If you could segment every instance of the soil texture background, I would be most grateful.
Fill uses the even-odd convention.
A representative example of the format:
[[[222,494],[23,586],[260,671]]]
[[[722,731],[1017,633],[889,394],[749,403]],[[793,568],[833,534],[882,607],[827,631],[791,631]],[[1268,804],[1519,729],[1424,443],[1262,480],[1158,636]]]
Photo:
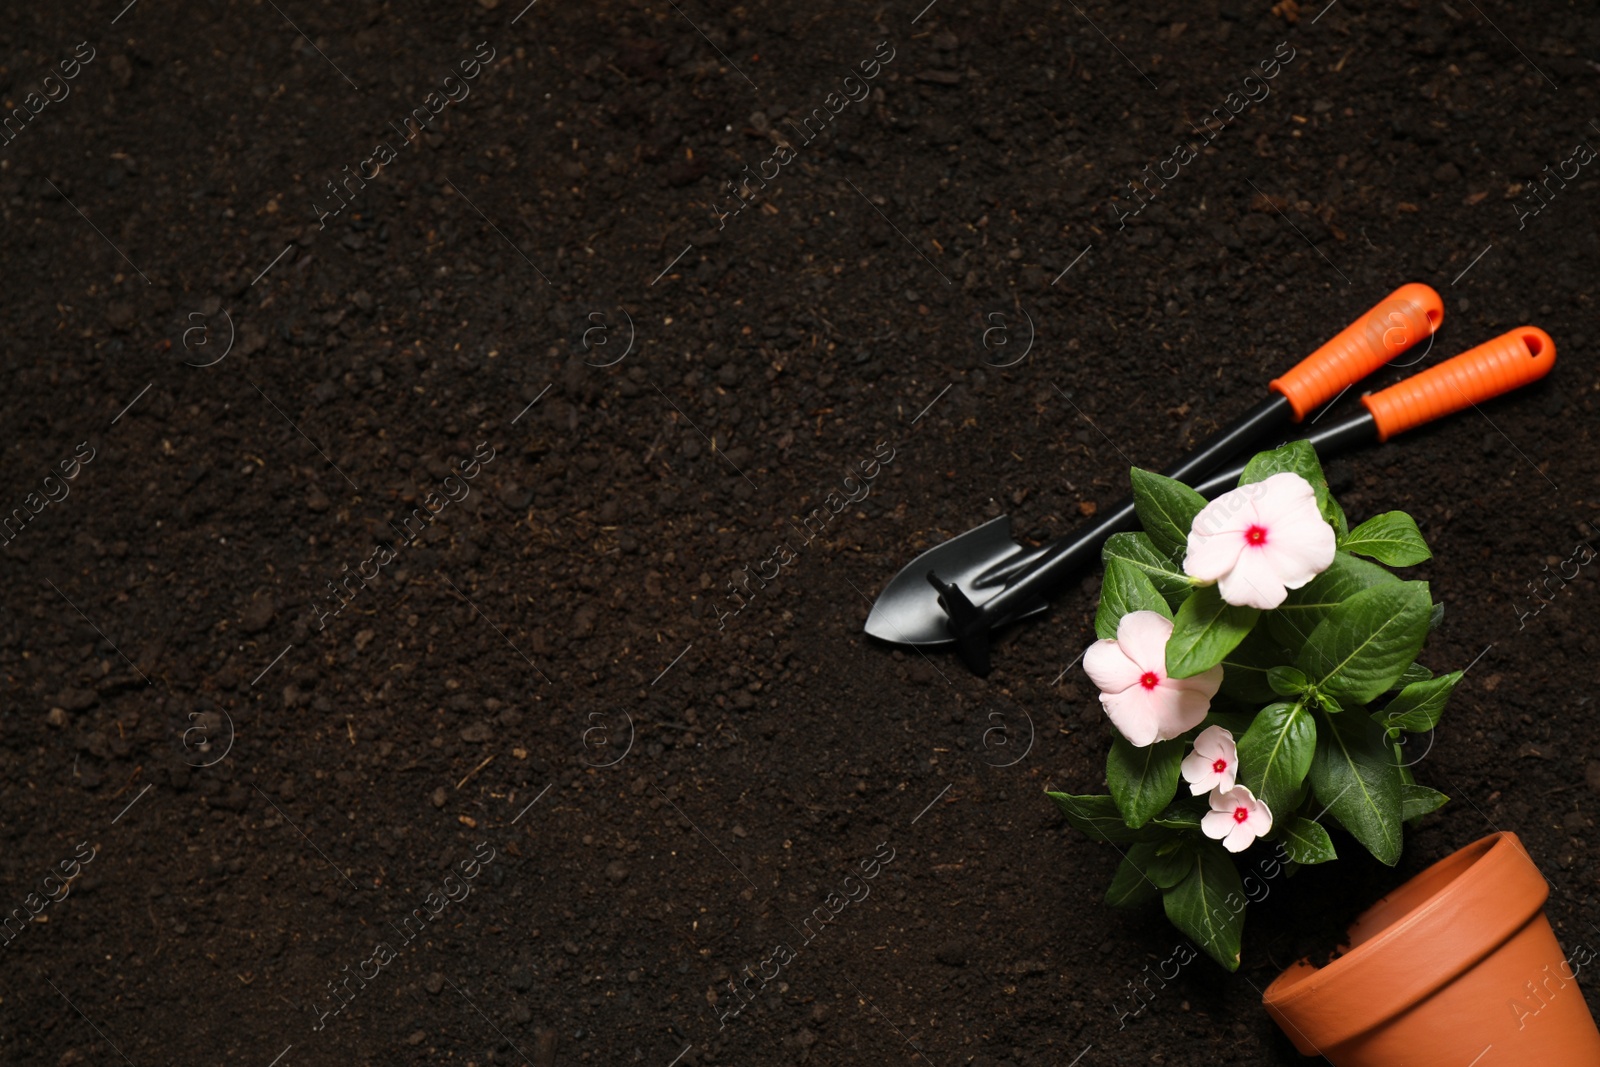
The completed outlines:
[[[1565,948],[1595,945],[1600,737],[1593,720],[1600,571],[1584,560],[1600,515],[1595,309],[1600,13],[1591,3],[1164,2],[562,3],[113,2],[13,5],[0,31],[4,350],[0,652],[0,910],[15,915],[0,949],[0,1062],[8,1064],[906,1064],[1011,1067],[1305,1063],[1260,1009],[1260,990],[1298,955],[1327,952],[1360,908],[1431,862],[1495,829],[1515,830],[1552,883],[1547,912]],[[1198,958],[1140,1002],[1129,989],[1184,944],[1158,911],[1114,912],[1101,901],[1119,856],[1067,829],[1044,791],[1100,792],[1110,728],[1076,659],[1093,637],[1096,572],[1002,637],[985,680],[945,653],[884,645],[861,631],[872,597],[915,553],[1001,513],[1025,539],[1055,537],[1125,496],[1129,465],[1159,469],[1264,397],[1267,383],[1401,284],[1417,280],[1445,297],[1443,330],[1363,388],[1384,386],[1524,323],[1547,329],[1561,354],[1545,382],[1328,465],[1352,522],[1396,508],[1416,516],[1436,556],[1417,570],[1448,608],[1421,662],[1469,672],[1413,772],[1453,800],[1410,835],[1398,870],[1336,833],[1342,861],[1282,879],[1250,914],[1237,975]],[[1354,389],[1327,418],[1359,412]]]

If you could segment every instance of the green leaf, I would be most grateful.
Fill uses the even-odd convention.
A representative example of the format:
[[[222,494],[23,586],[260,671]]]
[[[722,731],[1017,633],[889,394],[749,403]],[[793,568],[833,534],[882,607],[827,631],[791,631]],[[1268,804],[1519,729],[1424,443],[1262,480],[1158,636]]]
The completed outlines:
[[[1195,517],[1206,504],[1205,499],[1193,489],[1170,478],[1135,467],[1131,471],[1135,507],[1142,526],[1156,549],[1173,559],[1181,559],[1187,548],[1188,535]]]
[[[1047,792],[1048,796],[1056,803],[1072,826],[1092,838],[1103,841],[1126,842],[1141,836],[1138,831],[1127,826],[1113,798],[1107,795],[1074,795],[1058,792]]]
[[[1238,969],[1246,900],[1241,880],[1232,860],[1219,843],[1207,840],[1196,851],[1194,865],[1180,883],[1165,892],[1164,907],[1169,920],[1227,970],[1234,971]]]
[[[1280,696],[1289,697],[1297,696],[1305,692],[1309,683],[1305,675],[1295,668],[1282,666],[1269,668],[1267,675],[1267,683],[1274,693]]]
[[[1124,856],[1105,895],[1106,904],[1116,907],[1133,907],[1154,898],[1161,889],[1143,874],[1149,858],[1154,853],[1155,845],[1142,841],[1131,846]]]
[[[1330,522],[1333,527],[1336,537],[1336,543],[1346,537],[1349,532],[1349,526],[1347,518],[1343,509],[1332,495],[1330,491],[1325,500],[1319,497],[1319,508],[1325,520]]]
[[[1144,872],[1148,878],[1163,890],[1174,887],[1186,877],[1194,862],[1194,849],[1191,843],[1179,837],[1156,845],[1156,850]]]
[[[1198,587],[1177,611],[1172,634],[1166,646],[1166,666],[1169,677],[1182,678],[1199,674],[1220,663],[1249,633],[1260,613],[1258,609],[1232,605],[1223,600],[1215,585]]]
[[[1454,688],[1464,674],[1458,671],[1430,679],[1411,683],[1403,688],[1382,712],[1382,722],[1389,729],[1397,728],[1413,732],[1425,732],[1435,727]]]
[[[1222,664],[1224,671],[1223,682],[1219,691],[1221,695],[1252,704],[1273,700],[1278,696],[1267,683],[1267,669],[1225,659]]]
[[[1298,643],[1291,647],[1278,642],[1270,633],[1270,625],[1258,625],[1222,662],[1224,673],[1220,694],[1251,704],[1260,704],[1272,701],[1277,697],[1268,679],[1271,668],[1293,661]],[[1267,612],[1264,620],[1269,624],[1276,612]]]
[[[1386,731],[1369,716],[1358,714],[1324,716],[1318,726],[1318,740],[1308,776],[1316,799],[1380,861],[1392,867],[1399,861],[1402,847],[1402,773]]]
[[[1376,585],[1393,584],[1401,581],[1385,568],[1342,552],[1337,552],[1330,567],[1300,589],[1289,591],[1284,603],[1266,616],[1266,624],[1275,639],[1294,649],[1302,647],[1314,630],[1330,612],[1356,593]]]
[[[1102,558],[1108,567],[1114,559],[1123,561],[1142,571],[1151,581],[1171,609],[1175,610],[1187,598],[1194,584],[1171,557],[1162,554],[1146,534],[1140,533],[1119,533],[1108,538],[1102,550]]]
[[[1282,839],[1290,859],[1294,862],[1304,865],[1317,864],[1338,858],[1326,829],[1316,822],[1297,815],[1283,830]]]
[[[1426,743],[1414,757],[1409,756],[1407,752],[1418,751],[1411,744],[1412,738],[1418,735],[1405,734],[1397,728],[1387,732],[1394,743],[1395,758],[1401,767],[1403,781],[1410,782],[1414,781],[1410,768],[1422,762],[1430,752],[1435,742],[1435,737],[1431,734],[1426,735]]]
[[[1413,820],[1437,810],[1449,801],[1449,797],[1428,787],[1413,783],[1403,785],[1402,800],[1403,798],[1402,818],[1407,821]]]
[[[1397,682],[1391,685],[1390,691],[1399,690],[1414,682],[1427,680],[1435,676],[1430,670],[1419,663],[1413,662],[1403,672]]]
[[[1193,866],[1193,852],[1187,844],[1176,840],[1162,844],[1143,842],[1133,844],[1125,855],[1106,895],[1106,902],[1114,906],[1131,906],[1152,898],[1160,891],[1179,884]]]
[[[1101,597],[1095,620],[1095,630],[1100,639],[1115,639],[1118,621],[1125,615],[1140,610],[1154,611],[1170,620],[1173,616],[1165,600],[1144,571],[1127,561],[1113,558],[1107,562],[1101,590]]]
[[[1203,815],[1210,809],[1204,800],[1181,800],[1161,812],[1151,820],[1151,826],[1180,831],[1200,831]]]
[[[1177,789],[1186,743],[1180,740],[1160,742],[1138,749],[1119,735],[1114,739],[1107,761],[1107,780],[1112,797],[1126,824],[1137,830],[1172,802]]]
[[[1249,461],[1238,482],[1240,486],[1260,482],[1277,473],[1290,472],[1298,474],[1312,486],[1321,516],[1334,528],[1336,535],[1342,536],[1348,526],[1342,510],[1333,499],[1314,447],[1307,440],[1293,440],[1271,451],[1257,454]]]
[[[1392,511],[1372,517],[1349,532],[1348,536],[1342,539],[1339,546],[1344,551],[1369,557],[1389,566],[1411,566],[1431,558],[1431,554],[1414,520],[1404,512]]]
[[[1427,634],[1427,620],[1432,605],[1426,582],[1405,582],[1375,586],[1361,591],[1330,611],[1314,630],[1295,662],[1321,692],[1350,704],[1366,704],[1382,694],[1415,658]]]
[[[1278,703],[1262,709],[1251,726],[1237,744],[1239,780],[1277,816],[1285,816],[1294,809],[1294,802],[1309,769],[1317,746],[1317,730],[1310,714],[1300,704]]]
[[[1336,715],[1344,710],[1342,704],[1334,698],[1323,692],[1312,689],[1316,705],[1323,711]]]
[[[1257,453],[1247,464],[1238,482],[1240,486],[1260,482],[1277,473],[1290,472],[1299,474],[1315,488],[1319,482],[1326,483],[1319,459],[1311,442],[1298,438],[1272,450]]]

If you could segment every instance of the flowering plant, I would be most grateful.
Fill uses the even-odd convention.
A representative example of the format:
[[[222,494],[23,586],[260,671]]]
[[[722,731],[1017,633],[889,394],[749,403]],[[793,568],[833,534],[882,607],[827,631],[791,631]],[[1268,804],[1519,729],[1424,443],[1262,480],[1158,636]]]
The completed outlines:
[[[1381,513],[1351,530],[1310,445],[1301,440],[1253,457],[1236,488],[1209,502],[1181,483],[1135,468],[1131,474],[1141,532],[1114,535],[1104,547],[1105,573],[1095,623],[1098,638],[1082,660],[1115,732],[1105,774],[1109,795],[1049,794],[1076,829],[1117,846],[1125,857],[1106,897],[1114,905],[1132,905],[1161,895],[1168,919],[1229,971],[1238,967],[1247,894],[1233,857],[1265,839],[1276,847],[1268,877],[1337,858],[1324,818],[1332,819],[1385,864],[1394,865],[1401,855],[1402,825],[1440,808],[1447,797],[1415,781],[1399,750],[1404,732],[1431,732],[1462,672],[1434,676],[1414,660],[1442,613],[1424,581],[1403,581],[1387,568],[1418,564],[1431,556],[1412,518],[1400,512]]]

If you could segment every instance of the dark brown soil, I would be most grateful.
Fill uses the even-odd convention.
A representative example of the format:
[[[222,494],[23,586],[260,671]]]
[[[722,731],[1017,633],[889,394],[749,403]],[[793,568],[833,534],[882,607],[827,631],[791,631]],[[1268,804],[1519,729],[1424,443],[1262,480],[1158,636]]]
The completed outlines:
[[[1600,12],[1588,4],[1285,4],[909,3],[886,6],[536,3],[326,5],[19,6],[0,33],[0,95],[10,112],[85,41],[89,61],[0,146],[6,333],[4,504],[28,519],[4,547],[3,893],[24,917],[63,862],[80,876],[0,951],[0,1060],[6,1063],[485,1064],[1291,1064],[1300,1060],[1259,1008],[1259,990],[1298,953],[1326,951],[1360,907],[1424,865],[1498,827],[1518,832],[1553,883],[1548,912],[1564,945],[1598,944],[1593,810],[1600,769],[1592,687],[1600,581],[1587,565],[1535,615],[1527,586],[1558,572],[1600,515],[1595,374],[1596,172],[1586,166],[1519,229],[1520,185],[1600,140]],[[1095,576],[1004,640],[987,681],[947,657],[877,645],[860,630],[873,595],[915,552],[1004,510],[1022,533],[1049,537],[1124,495],[1128,463],[1158,467],[1262,397],[1265,382],[1405,281],[1429,282],[1446,298],[1445,329],[1417,369],[1526,322],[1547,328],[1562,354],[1546,383],[1330,466],[1352,519],[1399,507],[1416,516],[1438,555],[1420,570],[1449,609],[1422,662],[1471,671],[1416,775],[1455,799],[1410,839],[1400,870],[1382,869],[1341,836],[1342,862],[1285,880],[1250,917],[1238,975],[1196,958],[1135,1017],[1127,985],[1182,943],[1160,915],[1111,912],[1099,900],[1118,857],[1065,828],[1044,789],[1098,790],[1109,728],[1073,660],[1092,637]],[[1129,188],[1262,63],[1293,50],[1271,83],[1125,230]],[[778,164],[775,141],[877,57],[871,90]],[[893,457],[811,541],[800,525],[879,449]],[[747,166],[779,174],[736,216],[726,186]],[[426,501],[439,511],[417,543],[378,549]],[[362,189],[353,175],[385,140],[396,154]],[[431,123],[411,146],[390,126],[416,107]]]

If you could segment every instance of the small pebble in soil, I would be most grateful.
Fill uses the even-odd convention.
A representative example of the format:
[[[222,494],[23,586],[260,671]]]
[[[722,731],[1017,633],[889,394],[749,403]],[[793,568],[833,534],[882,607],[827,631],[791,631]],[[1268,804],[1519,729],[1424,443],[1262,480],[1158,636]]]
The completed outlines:
[[[434,972],[429,975],[425,981],[425,987],[429,993],[434,994],[440,993],[444,987],[445,981],[443,974],[438,972]]]
[[[86,710],[98,703],[98,695],[91,690],[73,689],[64,689],[57,698],[57,704],[68,711],[77,711]]]
[[[247,633],[256,633],[266,628],[271,622],[276,612],[274,601],[270,595],[258,595],[245,610],[241,618],[240,627]]]

